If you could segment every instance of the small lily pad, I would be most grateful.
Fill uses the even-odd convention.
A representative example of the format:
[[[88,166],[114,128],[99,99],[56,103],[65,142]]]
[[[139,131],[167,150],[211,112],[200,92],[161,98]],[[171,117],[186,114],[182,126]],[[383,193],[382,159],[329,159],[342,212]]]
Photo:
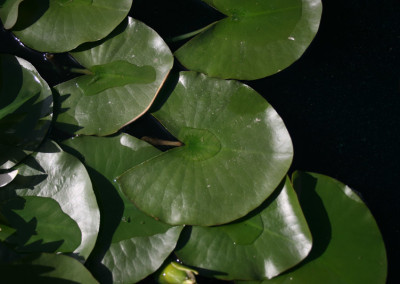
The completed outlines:
[[[54,88],[60,93],[61,109],[56,122],[56,127],[70,133],[91,135],[95,134],[101,136],[115,133],[117,130],[135,120],[148,110],[173,65],[173,57],[168,47],[156,32],[144,24],[129,17],[110,35],[104,40],[98,43],[85,46],[71,53],[78,62],[86,68],[84,75],[58,85]]]
[[[57,53],[69,51],[86,42],[91,42],[99,40],[107,36],[114,28],[120,24],[127,15],[132,5],[132,0],[115,0],[111,2],[107,0],[30,0],[22,2],[19,6],[19,15],[16,23],[12,28],[12,32],[26,45],[33,49],[44,52],[52,52]]]
[[[271,0],[267,1],[253,0],[240,1],[222,0],[203,0],[208,4],[227,16],[227,17],[211,25],[204,31],[192,39],[175,52],[177,59],[188,69],[201,72],[213,77],[242,79],[251,80],[262,78],[277,73],[290,65],[299,58],[310,44],[318,30],[322,9],[321,0]]]
[[[161,108],[153,114],[176,137],[185,145],[172,149],[131,169],[118,178],[122,190],[142,211],[169,224],[185,224],[206,226],[227,223],[244,216],[257,207],[274,191],[285,175],[291,163],[293,151],[290,137],[283,122],[271,105],[251,88],[237,81],[229,81],[213,78],[194,72],[182,72],[175,89]]]
[[[175,253],[184,264],[203,269],[214,277],[226,280],[240,279],[259,280],[274,277],[297,264],[307,256],[312,246],[311,234],[301,210],[297,197],[288,178],[286,178],[271,197],[252,213],[232,223],[220,226],[208,227],[194,226],[182,236],[183,245]]]

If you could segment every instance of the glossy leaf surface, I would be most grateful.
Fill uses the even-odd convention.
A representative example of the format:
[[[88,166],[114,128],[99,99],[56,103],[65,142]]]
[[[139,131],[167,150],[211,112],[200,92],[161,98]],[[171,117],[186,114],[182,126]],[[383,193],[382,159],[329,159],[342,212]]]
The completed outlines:
[[[41,283],[45,284],[58,283],[78,283],[93,284],[98,283],[82,263],[68,256],[55,254],[41,253],[43,254],[33,255],[29,256],[23,260],[2,267],[2,281],[6,281],[3,283]]]
[[[141,212],[121,193],[114,179],[130,168],[160,154],[159,150],[145,142],[126,134],[121,134],[114,137],[81,137],[64,141],[65,148],[72,152],[76,151],[76,155],[82,158],[89,171],[99,201],[102,218],[101,223],[101,229],[94,253],[96,261],[100,262],[112,272],[112,283],[131,283],[141,280],[158,269],[175,247],[182,227],[173,227],[157,221]],[[95,269],[102,279],[105,279],[98,265]]]
[[[23,59],[9,55],[0,55],[0,169],[9,169],[18,163],[29,154],[35,151],[46,135],[51,123],[52,107],[52,94],[49,87],[36,70],[30,63]]]
[[[18,170],[16,170],[6,173],[1,173],[0,176],[0,187],[2,187],[6,185],[12,181],[17,175],[18,174]]]
[[[127,16],[133,0],[115,0],[111,2],[107,0],[30,0],[22,2],[19,8],[19,16],[15,25],[12,29],[13,33],[26,45],[38,51],[59,53],[71,50],[83,43],[99,40],[107,36]]]
[[[84,258],[88,257],[94,246],[99,229],[100,218],[99,211],[96,200],[89,177],[84,167],[78,159],[63,151],[53,142],[47,141],[39,150],[39,152],[29,157],[18,167],[19,173],[17,177],[9,184],[0,191],[3,199],[9,199],[13,197],[19,196],[23,198],[27,196],[33,196],[53,198],[60,206],[62,211],[74,220],[77,224],[81,232],[81,241],[79,246],[73,252]]]
[[[115,132],[123,126],[138,118],[150,107],[173,64],[173,57],[168,47],[157,33],[144,24],[129,17],[108,37],[100,43],[85,46],[72,53],[75,59],[87,69],[90,73],[60,84],[55,87],[60,94],[61,110],[57,120],[57,127],[69,132],[91,135],[107,135]]]
[[[226,225],[211,227],[204,227],[194,226],[182,236],[183,246],[176,251],[177,257],[187,265],[207,269],[215,277],[227,280],[240,279],[245,279],[249,280],[271,278],[294,266],[305,258],[311,250],[312,242],[310,233],[295,193],[287,177],[285,182],[281,184],[271,197],[258,208],[242,219]]]
[[[322,9],[321,0],[271,0],[267,1],[253,0],[204,0],[204,1],[226,15],[226,18],[217,22],[177,50],[175,54],[179,61],[186,67],[191,70],[199,71],[214,77],[252,80],[262,78],[276,73],[287,67],[298,59],[309,45],[317,32],[321,16]]]
[[[176,137],[186,145],[164,152],[164,153],[133,168],[118,179],[123,191],[141,210],[170,224],[214,225],[230,222],[245,215],[260,205],[274,190],[286,174],[292,159],[293,151],[290,137],[281,119],[275,111],[261,96],[248,86],[235,81],[228,81],[212,78],[193,72],[183,72],[175,89],[161,109],[153,114]]]
[[[2,235],[0,239],[16,246],[16,250],[20,252],[72,252],[81,244],[81,233],[79,228],[75,221],[62,211],[59,204],[54,200],[50,198],[33,196],[28,196],[8,199],[4,200],[0,193],[1,208],[0,213],[7,221],[8,225],[16,230],[11,230],[11,234]]]
[[[20,4],[23,0],[4,0],[0,1],[0,18],[3,24],[5,29],[9,29],[13,27],[17,20],[18,16],[18,8]]]
[[[283,274],[271,280],[261,282],[265,284],[298,283],[316,284],[325,283],[329,284],[360,283],[385,283],[387,270],[387,263],[385,249],[381,234],[373,217],[368,209],[362,201],[349,187],[334,179],[320,174],[301,172],[296,172],[293,177],[294,187],[298,194],[301,205],[313,236],[314,244],[311,252],[304,262],[289,272]]]

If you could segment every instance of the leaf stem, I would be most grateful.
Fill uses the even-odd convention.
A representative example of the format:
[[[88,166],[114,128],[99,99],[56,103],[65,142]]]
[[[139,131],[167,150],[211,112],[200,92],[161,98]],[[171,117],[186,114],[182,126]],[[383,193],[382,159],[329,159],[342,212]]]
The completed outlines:
[[[79,68],[70,68],[69,71],[73,73],[75,73],[87,75],[93,75],[94,73],[87,69]]]
[[[211,26],[215,24],[216,22],[211,23],[211,24],[197,30],[184,34],[174,37],[169,40],[171,42],[175,42],[187,39],[188,38],[192,37],[206,30]]]
[[[150,137],[146,136],[144,136],[140,139],[147,142],[153,145],[154,146],[173,146],[178,147],[183,146],[183,143],[179,141],[172,141],[155,138]]]

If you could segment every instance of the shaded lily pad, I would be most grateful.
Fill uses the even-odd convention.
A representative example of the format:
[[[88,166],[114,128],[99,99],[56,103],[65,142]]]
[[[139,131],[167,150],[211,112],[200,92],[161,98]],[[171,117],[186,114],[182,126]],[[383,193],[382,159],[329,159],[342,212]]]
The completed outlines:
[[[0,3],[0,18],[4,26],[4,28],[8,29],[12,28],[15,24],[17,20],[18,16],[18,8],[20,4],[23,0],[1,0]]]
[[[52,94],[49,87],[36,70],[30,63],[23,59],[9,55],[0,55],[0,161],[0,169],[9,169],[18,163],[29,154],[36,150],[39,145],[43,140],[48,131],[51,122],[52,108]]]
[[[173,250],[178,240],[182,227],[173,227],[157,221],[138,210],[120,191],[114,179],[130,168],[140,164],[145,161],[160,154],[159,150],[145,142],[126,134],[121,134],[114,137],[80,137],[64,141],[65,149],[79,156],[84,162],[92,179],[95,191],[98,198],[101,212],[101,228],[94,252],[89,260],[89,266],[103,283],[107,283],[107,271],[102,271],[100,262],[112,273],[112,283],[132,283],[141,280],[158,269]]]
[[[50,198],[33,196],[18,197],[5,200],[0,196],[1,207],[0,213],[14,230],[10,230],[12,234],[4,234],[0,236],[0,239],[16,246],[15,249],[20,252],[72,252],[81,244],[81,233],[79,228],[75,221],[62,211],[59,204],[54,200]]]
[[[191,70],[199,71],[214,77],[252,80],[262,78],[277,73],[290,65],[299,58],[310,44],[318,29],[322,10],[321,0],[271,0],[267,1],[253,0],[240,1],[222,0],[203,0],[207,3],[227,16],[227,17],[211,25],[204,31],[177,50],[175,54],[178,60],[186,67]]]
[[[291,163],[293,151],[290,137],[283,122],[274,109],[257,93],[249,87],[236,81],[228,81],[212,78],[193,72],[183,72],[175,89],[161,109],[153,113],[173,135],[183,142],[184,146],[172,149],[133,168],[118,178],[123,192],[144,212],[170,224],[213,225],[226,223],[242,217],[260,205],[277,187],[285,175]]]
[[[312,245],[311,234],[301,210],[297,197],[287,177],[270,198],[248,216],[227,225],[211,227],[204,227],[194,226],[182,236],[183,246],[177,250],[176,254],[185,264],[213,272],[211,276],[222,279],[229,280],[237,279],[260,280],[274,277],[302,261],[309,253]]]
[[[357,284],[368,283],[386,283],[387,265],[385,247],[379,229],[371,213],[362,201],[349,187],[334,179],[320,174],[301,172],[296,172],[293,176],[294,187],[298,194],[301,205],[313,236],[314,243],[310,255],[298,266],[290,271],[270,280],[266,280],[261,283],[297,283],[318,284],[323,283],[332,284],[353,283]]]
[[[76,60],[88,70],[82,71],[87,74],[60,84],[55,87],[60,94],[61,110],[58,116],[56,126],[64,131],[90,135],[107,135],[115,132],[122,127],[141,116],[151,105],[173,64],[173,57],[168,47],[155,31],[144,24],[129,17],[113,33],[100,43],[89,45],[81,48],[77,51],[71,53]]]
[[[58,283],[78,283],[93,284],[98,283],[85,266],[78,261],[68,256],[56,254],[43,253],[39,254],[31,255],[23,259],[12,264],[2,266],[2,280],[5,283],[41,283],[45,284]]]
[[[16,23],[12,28],[13,33],[26,45],[36,50],[44,52],[63,52],[71,50],[83,43],[99,40],[107,36],[127,16],[132,4],[132,0],[116,0],[111,2],[107,0],[29,0],[21,3],[19,7],[19,15]]]
[[[27,158],[18,166],[19,174],[14,180],[0,191],[0,195],[4,201],[18,196],[23,198],[29,196],[47,197],[57,201],[61,208],[61,210],[76,222],[81,232],[81,240],[80,244],[73,252],[81,257],[87,258],[94,247],[99,229],[100,218],[99,211],[96,200],[89,177],[82,163],[76,158],[64,152],[53,142],[48,141],[40,147],[39,152]]]

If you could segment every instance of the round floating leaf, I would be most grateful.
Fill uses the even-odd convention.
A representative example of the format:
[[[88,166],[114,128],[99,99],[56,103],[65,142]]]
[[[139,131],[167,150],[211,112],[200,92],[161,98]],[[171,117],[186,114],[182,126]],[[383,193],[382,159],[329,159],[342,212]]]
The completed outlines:
[[[4,266],[1,277],[4,283],[41,283],[45,284],[58,283],[78,283],[93,284],[98,283],[95,279],[85,267],[85,266],[78,261],[68,256],[53,254],[43,253],[38,255],[31,255],[24,259],[15,263]]]
[[[195,226],[190,230],[184,231],[188,234],[182,236],[183,246],[176,251],[177,256],[186,264],[204,269],[211,272],[214,277],[227,280],[238,279],[245,279],[249,280],[271,278],[294,266],[306,257],[311,249],[312,243],[311,236],[295,193],[287,177],[270,198],[254,211],[243,218],[227,225],[211,227],[201,227]]]
[[[301,172],[296,172],[293,177],[294,187],[298,193],[303,210],[313,236],[313,247],[311,252],[304,262],[294,269],[271,280],[267,280],[261,283],[267,284],[296,283],[318,284],[322,283],[337,284],[352,283],[356,284],[373,283],[385,283],[386,279],[387,267],[386,253],[381,234],[375,221],[369,210],[357,195],[347,186],[336,180],[320,174]]]
[[[276,73],[289,66],[299,58],[310,44],[318,29],[322,10],[321,0],[271,0],[267,1],[253,0],[203,0],[207,3],[226,15],[226,18],[209,26],[206,30],[188,42],[176,51],[175,55],[180,62],[189,69],[205,73],[214,77],[252,80],[262,78]]]
[[[18,8],[20,4],[23,0],[4,0],[0,1],[0,18],[3,23],[4,27],[4,28],[8,29],[12,28],[15,24],[17,20],[18,16]]]
[[[254,90],[240,82],[217,79],[193,72],[182,72],[176,87],[164,105],[154,114],[174,136],[184,143],[184,146],[175,148],[141,164],[133,168],[117,179],[123,191],[141,210],[170,224],[212,225],[226,223],[242,217],[257,207],[274,191],[285,175],[291,163],[293,151],[290,137],[283,122],[274,109]]]
[[[29,157],[18,167],[19,175],[15,178],[13,182],[4,187],[0,192],[3,199],[9,199],[16,196],[24,197],[29,196],[48,197],[53,199],[58,202],[62,211],[71,217],[78,225],[82,235],[80,245],[73,252],[86,259],[94,247],[99,229],[100,218],[97,204],[90,180],[85,168],[79,160],[69,154],[64,152],[53,142],[47,142],[39,148],[39,152]]]
[[[6,200],[0,195],[1,208],[0,213],[7,221],[8,224],[14,229],[11,234],[0,236],[3,241],[16,245],[16,250],[20,252],[72,252],[81,244],[81,233],[79,228],[75,221],[62,211],[59,204],[53,199],[44,197],[28,196],[8,199]]]
[[[0,55],[0,169],[9,169],[18,163],[29,154],[36,150],[39,145],[43,140],[48,131],[51,122],[52,108],[52,94],[49,87],[36,70],[30,63],[23,59],[9,55]]]
[[[77,134],[98,135],[107,135],[115,132],[123,126],[138,118],[150,107],[173,64],[173,57],[168,47],[157,33],[144,24],[129,17],[106,39],[100,43],[88,46],[72,53],[76,60],[88,69],[83,72],[87,74],[55,86],[61,97],[61,110],[57,120],[57,127],[69,132],[73,132]]]
[[[91,261],[95,267],[90,270],[99,275],[98,279],[105,279],[106,275],[102,274],[101,267],[95,264],[101,263],[112,272],[112,283],[132,283],[141,280],[158,269],[174,249],[181,231],[183,227],[173,227],[157,221],[141,212],[121,193],[114,179],[130,168],[162,153],[152,146],[127,134],[121,134],[114,137],[80,137],[64,141],[65,148],[83,159],[93,182],[94,188],[98,198],[102,217],[100,232]]]
[[[83,43],[99,40],[105,37],[127,16],[132,4],[132,0],[116,0],[112,1],[104,0],[30,0],[28,1],[23,1],[19,7],[19,16],[15,25],[12,29],[13,33],[26,45],[36,50],[44,52],[63,52],[71,50]]]

